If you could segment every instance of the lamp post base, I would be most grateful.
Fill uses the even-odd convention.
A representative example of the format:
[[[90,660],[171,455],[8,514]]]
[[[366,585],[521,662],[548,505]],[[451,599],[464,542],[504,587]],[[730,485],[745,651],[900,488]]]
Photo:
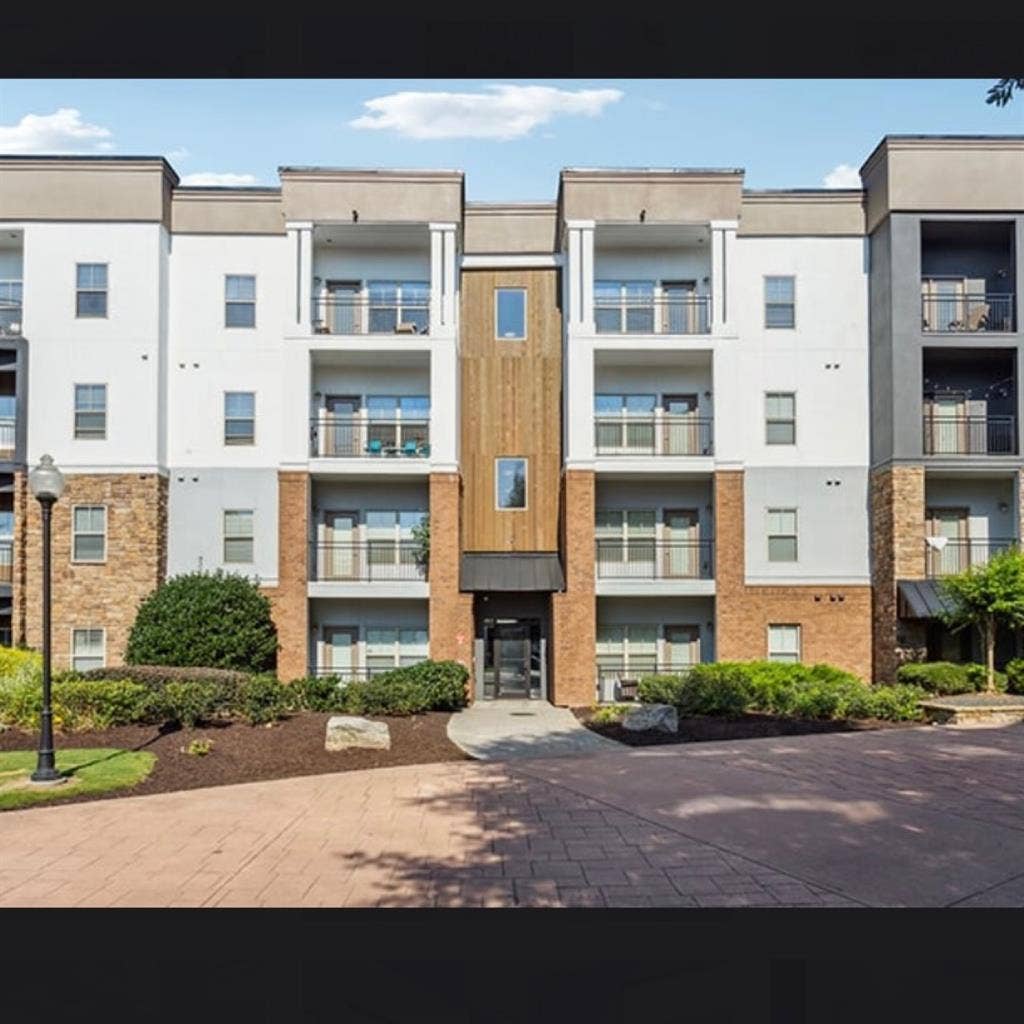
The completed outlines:
[[[67,777],[61,774],[54,768],[36,769],[30,776],[30,782],[38,785],[51,786],[61,784],[67,782]]]

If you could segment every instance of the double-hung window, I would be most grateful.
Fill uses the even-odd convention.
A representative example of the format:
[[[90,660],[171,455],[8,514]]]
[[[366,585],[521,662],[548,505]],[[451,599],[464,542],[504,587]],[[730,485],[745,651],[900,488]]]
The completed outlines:
[[[795,328],[795,276],[765,276],[765,328]]]
[[[74,506],[72,510],[73,529],[72,558],[74,562],[104,562],[106,558],[106,507],[101,506]]]
[[[595,328],[598,333],[628,334],[633,333],[653,333],[655,324],[655,281],[649,280],[621,281],[601,280],[594,283],[594,306]]]
[[[105,630],[101,628],[72,629],[71,667],[75,672],[83,672],[93,669],[103,667],[105,660]]]
[[[595,454],[611,454],[620,453],[653,454],[655,450],[655,411],[657,396],[653,394],[595,394]]]
[[[105,318],[108,314],[108,264],[78,263],[76,267],[76,318]]]
[[[766,397],[766,443],[773,445],[795,445],[796,438],[795,394],[790,392],[767,392]]]
[[[76,384],[74,390],[74,438],[79,439],[102,439],[106,438],[107,389],[105,384]]]
[[[254,275],[225,275],[225,326],[231,328],[255,328],[256,294],[256,279]]]
[[[797,509],[769,509],[767,513],[768,560],[772,562],[795,562],[797,558]]]
[[[658,637],[659,627],[655,624],[603,625],[597,626],[597,663],[599,672],[603,675],[616,675],[637,676],[654,672],[657,667]]]
[[[254,445],[255,405],[255,394],[251,392],[226,392],[224,404],[224,444],[229,445]]]
[[[425,660],[428,655],[428,630],[419,628],[366,627],[366,670],[371,675],[388,671],[401,666],[410,665]]]
[[[795,663],[800,661],[801,654],[800,649],[800,624],[773,624],[768,626],[767,654],[770,661],[789,663]]]
[[[597,509],[596,516],[597,573],[601,578],[639,578],[648,579],[655,577],[656,515],[655,510],[631,510]]]
[[[253,526],[254,514],[252,510],[224,510],[223,518],[224,563],[252,564],[254,560],[254,535]]]

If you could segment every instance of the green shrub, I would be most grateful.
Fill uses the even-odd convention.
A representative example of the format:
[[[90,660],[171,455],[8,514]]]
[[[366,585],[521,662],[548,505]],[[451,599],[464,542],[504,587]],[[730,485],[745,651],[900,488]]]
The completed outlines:
[[[637,688],[637,696],[640,701],[646,703],[655,703],[679,706],[684,685],[685,674],[659,674],[640,677]]]
[[[189,756],[194,756],[203,757],[209,754],[212,750],[214,746],[214,742],[207,738],[196,738],[191,740],[188,744],[180,748],[180,752]]]
[[[978,664],[969,664],[965,666],[967,678],[977,692],[984,691],[987,686],[987,671],[985,666]],[[1005,673],[995,669],[994,674],[994,684],[996,691],[1005,692],[1007,688],[1007,677]]]
[[[296,680],[286,684],[292,707],[297,710],[306,710],[316,712],[331,712],[344,710],[344,697],[343,690],[338,676],[315,676]]]
[[[607,704],[596,706],[591,710],[590,719],[591,724],[602,725],[618,724],[632,708],[635,705],[627,704]],[[662,703],[660,700],[654,703]]]
[[[42,662],[41,654],[33,650],[5,647],[0,647],[0,678],[16,679],[33,678],[41,678]]]
[[[210,682],[225,685],[242,685],[252,676],[248,672],[226,669],[191,666],[140,665],[127,665],[114,668],[97,668],[74,674],[78,679],[107,679],[126,680],[142,684],[152,689],[160,689],[169,682]]]
[[[894,721],[910,721],[923,720],[925,716],[923,711],[916,705],[929,695],[922,688],[912,685],[898,684],[890,686],[876,686],[868,688],[868,712],[861,715],[851,715],[851,717],[870,717]]]
[[[359,715],[386,715],[405,716],[430,711],[430,704],[424,689],[406,678],[389,673],[366,680],[351,681],[343,687],[343,712]]]
[[[727,662],[696,665],[686,672],[672,702],[682,715],[711,715],[736,716],[746,712],[750,698],[748,677],[742,666]]]
[[[149,692],[145,687],[130,682],[105,680],[71,680],[53,683],[51,695],[54,728],[64,732],[103,729],[147,720],[150,710],[147,699]],[[41,722],[42,698],[41,684],[23,680],[0,688],[0,721],[14,727],[27,730],[38,730]]]
[[[386,674],[387,677],[400,678],[423,690],[424,695],[430,710],[454,711],[466,705],[469,673],[465,666],[458,662],[450,660],[442,661],[425,660],[409,666],[404,666]]]
[[[261,672],[272,669],[276,660],[277,639],[268,600],[256,583],[241,575],[218,572],[197,572],[173,577],[160,585],[141,604],[129,636],[125,658],[129,665],[195,666]]]
[[[167,682],[160,691],[149,690],[149,717],[188,727],[209,723],[219,718],[227,717],[237,710],[238,691],[236,687],[210,682],[196,681],[192,682]]]
[[[1008,692],[1015,694],[1024,694],[1024,659],[1013,659],[1006,664],[1005,671]]]
[[[986,671],[985,666],[969,663],[940,662],[921,662],[904,664],[897,670],[896,681],[900,684],[917,686],[932,694],[939,695],[946,695],[976,692],[984,690],[986,686]],[[996,671],[995,676],[996,690],[1003,690],[1007,689],[1007,674]]]
[[[283,718],[291,708],[292,704],[287,690],[290,684],[282,684],[273,676],[261,675],[252,677],[239,687],[237,705],[238,709],[251,725],[265,724]]]

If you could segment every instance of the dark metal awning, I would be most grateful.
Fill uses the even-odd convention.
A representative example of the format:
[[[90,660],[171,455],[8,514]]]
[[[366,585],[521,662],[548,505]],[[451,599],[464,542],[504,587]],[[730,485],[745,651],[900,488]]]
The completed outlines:
[[[564,591],[564,578],[559,556],[555,553],[518,553],[471,553],[461,555],[460,572],[460,591]]]
[[[897,580],[898,595],[897,612],[900,618],[924,619],[938,617],[943,613],[953,611],[953,606],[943,594],[937,580],[929,579],[925,580]]]

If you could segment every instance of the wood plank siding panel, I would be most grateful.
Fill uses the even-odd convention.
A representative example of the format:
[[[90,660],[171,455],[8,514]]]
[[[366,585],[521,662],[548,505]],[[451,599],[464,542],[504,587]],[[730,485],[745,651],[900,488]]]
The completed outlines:
[[[461,462],[463,478],[464,551],[557,551],[561,463],[561,353],[562,337],[559,270],[553,269],[465,270],[462,275],[460,330],[461,418]],[[505,456],[527,458],[527,509],[498,511],[495,507],[494,459]],[[522,341],[495,340],[495,289],[526,288],[526,339]]]

